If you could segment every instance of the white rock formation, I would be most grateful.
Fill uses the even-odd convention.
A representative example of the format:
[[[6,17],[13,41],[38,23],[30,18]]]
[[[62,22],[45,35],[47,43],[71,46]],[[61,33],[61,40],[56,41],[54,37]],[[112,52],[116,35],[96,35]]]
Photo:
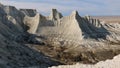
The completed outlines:
[[[58,12],[56,12],[55,8],[52,13],[50,13],[54,15],[50,15],[48,19],[46,17],[46,21],[45,19],[43,23],[43,21],[39,23],[38,30],[37,29],[37,34],[43,35],[49,37],[61,39],[65,40],[80,41],[82,39],[82,35],[81,30],[79,27],[78,21],[76,20],[77,12],[74,12],[69,16],[64,17],[60,18],[61,15],[59,16]],[[58,15],[57,16],[53,16],[57,13]]]
[[[64,65],[58,66],[48,67],[51,68],[119,68],[120,66],[120,55],[117,55],[119,56],[115,56],[112,60],[101,61],[96,64],[92,65],[88,64],[82,64],[78,63],[74,65]]]
[[[24,24],[28,26],[29,27],[28,32],[32,34],[35,34],[39,24],[39,16],[40,16],[38,12],[34,17],[30,17],[26,15],[24,18]]]

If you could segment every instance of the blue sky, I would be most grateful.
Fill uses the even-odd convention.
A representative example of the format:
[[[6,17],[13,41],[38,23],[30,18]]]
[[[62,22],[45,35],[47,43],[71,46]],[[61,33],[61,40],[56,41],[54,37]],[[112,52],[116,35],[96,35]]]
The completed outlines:
[[[58,9],[58,11],[62,12],[63,15],[69,15],[72,11],[76,10],[80,13],[79,14],[83,16],[84,15],[120,15],[120,0],[0,0],[1,3],[7,5],[11,5],[15,6],[19,9],[20,8],[24,8],[37,9],[37,11],[44,15],[49,15],[50,12],[52,8],[54,8]]]

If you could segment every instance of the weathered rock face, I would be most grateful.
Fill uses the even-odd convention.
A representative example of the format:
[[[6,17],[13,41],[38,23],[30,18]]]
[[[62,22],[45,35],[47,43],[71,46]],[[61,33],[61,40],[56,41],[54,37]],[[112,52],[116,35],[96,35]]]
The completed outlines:
[[[62,14],[55,9],[52,9],[52,11],[49,17],[51,21],[52,20],[57,20],[63,17]]]
[[[79,41],[83,40],[81,39],[89,38],[98,39],[100,38],[105,39],[108,34],[109,36],[109,31],[105,28],[103,23],[102,23],[97,19],[93,19],[89,17],[80,17],[77,11],[72,12],[72,14],[70,16],[62,17],[61,13],[60,13],[55,9],[53,9],[50,15],[51,16],[46,17],[41,15],[40,18],[40,22],[36,33],[39,35],[45,36],[53,39],[56,38],[59,42],[61,39],[61,41],[65,40],[63,41],[70,41],[79,43]]]
[[[35,34],[39,24],[39,17],[40,19],[39,15],[40,16],[38,12],[34,17],[25,16],[24,19],[24,24],[28,26],[28,32],[32,34]]]
[[[107,36],[110,34],[108,30],[105,28],[105,24],[101,22],[97,19],[93,19],[88,16],[89,17],[80,17],[77,11],[75,11],[69,16],[63,17],[62,14],[55,9],[52,9],[52,11],[50,15],[51,16],[46,17],[42,15],[36,13],[38,12],[34,11],[36,10],[24,9],[19,10],[22,11],[26,16],[24,18],[24,24],[28,26],[28,28],[27,28],[29,33],[45,36],[48,38],[56,39],[58,41],[70,41],[79,43],[79,41],[83,40],[81,39],[87,38],[100,39],[98,38],[106,39],[106,35]]]
[[[11,25],[12,30],[14,30],[14,27],[16,27],[19,31],[23,31],[23,25],[24,27],[23,21],[23,17],[24,17],[23,13],[22,13],[14,7],[12,6],[4,6],[3,9],[6,14],[6,16],[5,16],[9,22],[10,23],[6,23],[6,24]],[[12,28],[12,24],[15,24],[17,26],[13,26]],[[7,20],[2,20],[5,21]]]
[[[57,16],[55,17],[56,16],[52,16],[55,15],[57,12],[53,12],[55,11],[54,9],[52,13],[53,15],[49,17],[52,17],[48,19],[46,17],[46,19],[43,23],[43,21],[39,23],[38,30],[37,29],[37,34],[44,35],[42,36],[50,37],[54,39],[55,38],[59,40],[57,41],[61,40],[62,41],[66,40],[79,41],[82,39],[82,35],[81,30],[79,27],[78,22],[76,19],[76,13],[73,13],[69,16],[64,17],[60,18],[58,14],[58,18]]]
[[[14,36],[14,38],[18,35],[24,31],[23,28],[22,15],[23,14],[20,14],[18,10],[14,7],[10,6],[2,6],[4,5],[0,6],[1,9],[0,10],[1,11],[0,14],[1,15],[0,20],[0,22],[1,26],[0,24],[1,28],[1,34],[2,34],[9,38],[9,37],[13,38]]]
[[[26,15],[21,12],[14,7],[12,6],[5,6],[1,4],[0,5],[0,68],[21,68],[22,66],[22,68],[26,67],[24,68],[31,66],[40,66],[40,64],[44,65],[44,67],[47,67],[52,65],[56,65],[56,62],[50,59],[46,56],[41,53],[38,52],[33,49],[30,48],[24,45],[24,42],[28,42],[26,41],[31,39],[28,39],[30,34],[27,33],[24,27],[26,26],[24,22],[24,20],[26,20]],[[27,17],[30,21],[34,22],[38,22],[33,20],[31,19],[33,18],[29,19],[29,17]],[[36,15],[36,17],[34,19],[37,17],[39,18],[38,16],[40,15]],[[32,30],[34,27],[30,29],[33,31],[35,30]],[[25,19],[22,19],[24,18],[25,16]]]
[[[20,9],[20,11],[24,13],[24,14],[28,16],[33,17],[36,15],[37,11],[34,9]]]
[[[109,35],[109,33],[105,28],[103,23],[102,23],[97,19],[93,19],[88,16],[89,17],[85,17],[85,19],[83,18],[82,20],[78,19],[79,21],[79,23],[85,38],[93,38],[97,39],[98,38],[102,38],[102,39],[106,38],[107,35]]]

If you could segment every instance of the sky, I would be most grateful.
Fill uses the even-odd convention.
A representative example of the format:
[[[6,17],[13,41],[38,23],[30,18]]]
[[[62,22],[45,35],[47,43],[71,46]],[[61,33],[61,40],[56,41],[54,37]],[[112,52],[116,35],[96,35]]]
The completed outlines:
[[[70,15],[72,11],[77,10],[81,16],[90,15],[97,16],[101,16],[106,15],[104,16],[113,15],[120,15],[120,0],[0,0],[1,3],[6,5],[10,5],[14,6],[19,9],[20,8],[24,8],[35,9],[41,14],[45,15],[49,15],[52,8],[55,8],[64,15]]]

